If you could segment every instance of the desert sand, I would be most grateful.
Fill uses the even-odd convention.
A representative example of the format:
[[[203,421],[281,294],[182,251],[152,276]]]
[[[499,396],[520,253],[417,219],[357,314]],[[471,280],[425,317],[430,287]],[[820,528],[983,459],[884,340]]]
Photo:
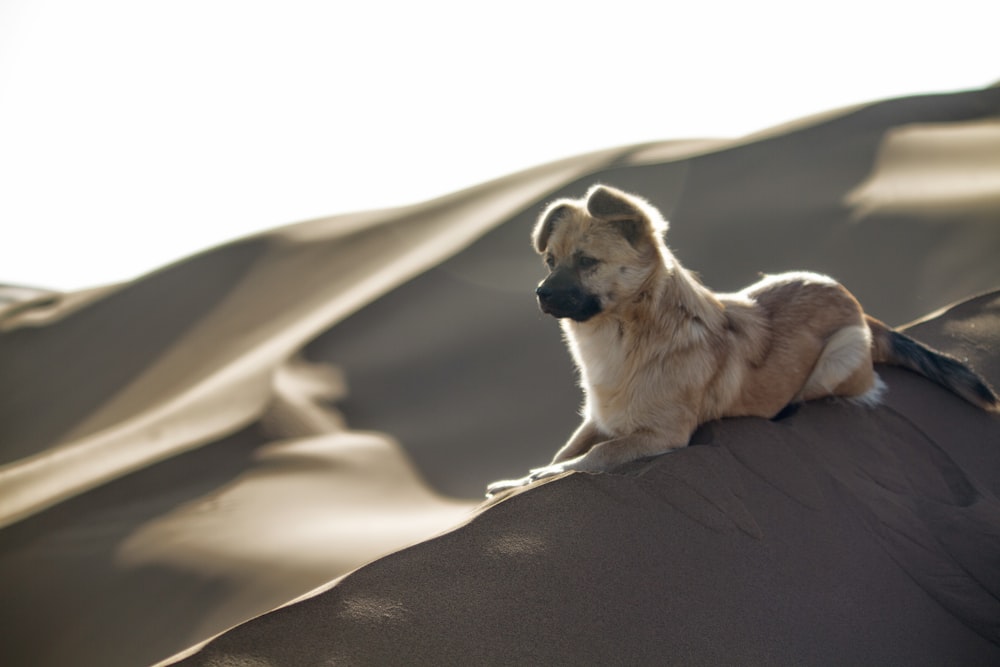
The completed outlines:
[[[921,318],[911,335],[963,358],[1000,387],[1000,90],[992,89],[873,102],[730,140],[666,141],[572,157],[408,208],[348,214],[281,227],[227,244],[124,283],[66,295],[8,285],[0,293],[0,664],[133,666],[180,659],[201,665],[398,664],[988,664],[1000,659],[1000,422],[911,373],[880,368],[890,388],[885,404],[871,411],[834,401],[813,402],[785,421],[727,420],[703,426],[688,449],[604,475],[568,475],[491,504],[481,501],[487,483],[545,463],[575,426],[580,398],[556,322],[537,312],[531,290],[543,272],[527,238],[543,203],[602,182],[645,195],[672,220],[668,243],[682,262],[718,291],[736,289],[764,272],[804,269],[831,274],[852,289],[870,313],[896,326]]]

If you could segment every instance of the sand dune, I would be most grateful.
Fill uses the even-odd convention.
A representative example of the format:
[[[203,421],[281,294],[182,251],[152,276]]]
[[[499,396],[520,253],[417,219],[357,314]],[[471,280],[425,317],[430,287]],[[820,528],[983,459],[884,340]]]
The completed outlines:
[[[338,664],[503,665],[658,664],[991,664],[1000,659],[1000,569],[1000,420],[903,371],[882,370],[891,390],[886,405],[875,411],[835,402],[812,404],[787,421],[727,420],[702,427],[690,448],[602,476],[570,475],[500,502],[455,531],[381,559],[349,575],[332,588],[251,621],[227,633],[176,665]],[[1000,291],[968,303],[913,329],[914,334],[955,353],[967,352],[995,383],[1000,379]]]
[[[888,370],[889,404],[871,414],[838,404],[816,404],[782,424],[737,419],[705,427],[689,450],[609,476],[570,475],[486,509],[479,504],[486,483],[544,462],[575,425],[579,397],[556,324],[537,312],[530,292],[541,271],[526,238],[542,203],[601,181],[646,195],[672,218],[668,241],[680,259],[717,290],[733,289],[766,272],[803,268],[830,273],[852,288],[872,314],[897,325],[1000,285],[1000,211],[993,146],[1000,88],[864,104],[735,140],[670,141],[611,149],[549,164],[424,204],[309,221],[238,240],[123,284],[67,295],[7,286],[0,295],[0,614],[0,663],[29,665],[126,665],[154,663],[260,614],[191,656],[192,664],[363,664],[574,663],[582,658],[632,662],[828,662],[831,655],[890,663],[984,662],[998,659],[996,563],[1000,562],[1000,433],[998,423],[916,377]],[[913,328],[916,335],[965,357],[1000,385],[1000,306],[995,295],[974,300]],[[324,591],[266,615],[318,586]]]
[[[992,118],[961,123],[919,124],[905,126],[891,131],[883,143],[873,172],[868,179],[848,195],[848,202],[857,209],[857,215],[905,213],[915,216],[935,218],[947,222],[958,217],[990,216],[1000,205],[1000,130],[1000,119]]]

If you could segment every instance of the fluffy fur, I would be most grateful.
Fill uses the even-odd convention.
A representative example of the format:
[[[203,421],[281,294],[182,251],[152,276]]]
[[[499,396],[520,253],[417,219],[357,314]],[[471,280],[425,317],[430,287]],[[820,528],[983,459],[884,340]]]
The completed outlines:
[[[657,210],[641,198],[597,184],[580,200],[565,199],[554,202],[542,213],[531,238],[550,271],[536,291],[541,310],[560,319],[568,346],[577,364],[585,396],[584,421],[549,466],[533,471],[528,477],[490,484],[489,494],[571,470],[595,472],[685,446],[698,425],[724,416],[774,417],[790,405],[827,396],[845,397],[869,405],[876,404],[884,389],[872,363],[898,364],[924,375],[984,409],[997,410],[998,398],[985,382],[961,362],[922,345],[865,314],[857,301],[844,287],[825,275],[801,272],[769,276],[735,294],[714,294],[676,261],[663,240],[668,225]]]

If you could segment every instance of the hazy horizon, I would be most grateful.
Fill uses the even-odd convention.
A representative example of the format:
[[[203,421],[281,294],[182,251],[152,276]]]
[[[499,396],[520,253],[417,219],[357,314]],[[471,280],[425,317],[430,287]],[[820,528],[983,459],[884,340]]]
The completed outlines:
[[[270,227],[332,214],[419,202],[551,160],[629,143],[699,137],[736,137],[817,112],[891,97],[983,87],[999,79],[992,33],[1000,10],[984,2],[951,2],[947,16],[935,15],[903,2],[837,4],[820,17],[800,18],[791,3],[649,9],[631,1],[600,11],[569,3],[509,3],[496,12],[448,2],[338,8],[327,2],[293,2],[276,5],[186,1],[160,6],[105,0],[81,5],[63,0],[10,0],[0,6],[0,221],[0,282],[71,290],[127,279],[217,243]]]

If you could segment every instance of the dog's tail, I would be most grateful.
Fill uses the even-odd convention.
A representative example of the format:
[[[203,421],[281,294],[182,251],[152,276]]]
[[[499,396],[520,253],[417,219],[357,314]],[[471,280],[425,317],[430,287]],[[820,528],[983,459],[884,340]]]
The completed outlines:
[[[899,366],[915,372],[948,389],[971,403],[988,411],[1000,411],[1000,399],[986,381],[958,359],[932,349],[909,337],[892,329],[880,321],[866,315],[866,321],[872,333],[872,354],[874,363],[884,363]]]

